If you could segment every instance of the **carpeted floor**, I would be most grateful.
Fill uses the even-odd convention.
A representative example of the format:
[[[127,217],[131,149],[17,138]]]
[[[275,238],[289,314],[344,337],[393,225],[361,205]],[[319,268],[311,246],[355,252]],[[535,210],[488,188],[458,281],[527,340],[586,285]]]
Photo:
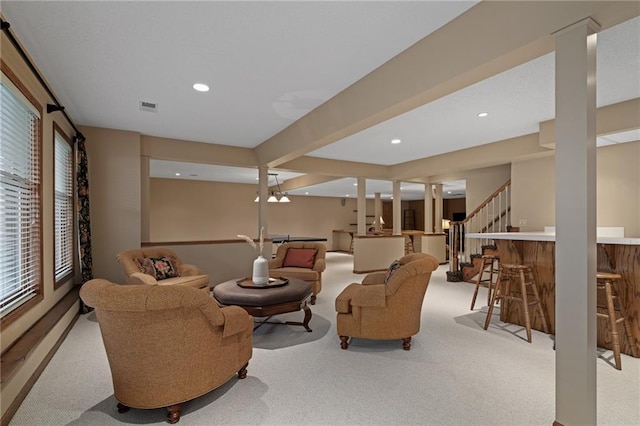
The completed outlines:
[[[360,281],[363,276],[352,274],[352,256],[328,252],[326,271],[323,276],[323,290],[312,309],[311,334],[300,327],[265,325],[254,332],[254,351],[246,380],[231,379],[226,385],[184,405],[180,425],[551,425],[554,420],[554,354],[551,336],[534,331],[532,344],[526,342],[523,328],[499,322],[496,314],[488,331],[483,330],[486,306],[469,311],[473,285],[446,282],[446,264],[433,274],[422,311],[421,332],[413,338],[411,351],[402,350],[400,341],[371,341],[355,338],[347,351],[341,351],[335,329],[334,298],[348,283]],[[165,424],[166,410],[132,410],[122,414],[117,413],[108,365],[95,316],[88,314],[80,318],[13,418],[11,425],[78,425]],[[640,425],[640,360],[623,355],[623,371],[613,368],[611,351],[600,351],[597,363],[598,401],[598,425]],[[273,318],[301,320],[302,311]],[[486,300],[481,293],[479,301]]]

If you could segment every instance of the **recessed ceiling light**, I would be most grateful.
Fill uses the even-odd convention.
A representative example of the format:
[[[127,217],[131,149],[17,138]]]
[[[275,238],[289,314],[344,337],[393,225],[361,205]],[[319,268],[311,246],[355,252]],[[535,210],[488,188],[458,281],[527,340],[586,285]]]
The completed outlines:
[[[488,115],[488,113],[486,112],[482,112],[478,114],[478,117],[487,117]]]
[[[358,186],[358,183],[357,182],[352,185],[357,186]]]
[[[193,86],[193,88],[197,91],[202,92],[206,92],[210,90],[209,86],[205,84],[201,83],[195,83]]]
[[[310,192],[305,192],[305,195],[308,195],[309,193]]]
[[[392,145],[393,144],[397,144],[401,143],[401,140],[399,139],[395,139],[391,140]]]
[[[447,191],[448,194],[451,194],[451,191]]]
[[[182,174],[178,173],[175,173],[176,176],[180,176]]]

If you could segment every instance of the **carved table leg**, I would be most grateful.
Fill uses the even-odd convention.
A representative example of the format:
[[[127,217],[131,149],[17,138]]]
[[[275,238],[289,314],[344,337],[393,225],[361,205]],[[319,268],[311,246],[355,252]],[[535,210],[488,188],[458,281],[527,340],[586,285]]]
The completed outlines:
[[[245,379],[247,375],[247,369],[248,363],[246,363],[238,372],[238,378],[241,379]]]
[[[409,338],[403,338],[403,349],[408,351],[409,349],[410,351],[411,343],[410,345],[411,339],[411,337],[407,337]]]
[[[341,344],[341,349],[346,350],[348,347],[349,346],[348,341],[349,337],[347,336],[340,336]]]
[[[130,407],[127,406],[123,404],[119,403],[117,405],[118,413],[124,413],[128,411],[129,411]]]
[[[312,313],[309,307],[305,305],[303,308],[305,314],[303,322],[303,325],[307,331],[308,332],[312,332],[312,329],[309,328],[309,322],[312,316]]]
[[[168,407],[167,406],[168,412],[168,423],[173,424],[177,423],[180,419],[181,411],[182,404],[176,404]]]

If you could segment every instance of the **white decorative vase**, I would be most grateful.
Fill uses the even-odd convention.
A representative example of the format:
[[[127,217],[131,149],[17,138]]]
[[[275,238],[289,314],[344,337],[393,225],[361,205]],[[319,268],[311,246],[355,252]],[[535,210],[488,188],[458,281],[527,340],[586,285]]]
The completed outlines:
[[[268,284],[269,277],[268,276],[269,272],[268,265],[268,260],[261,255],[260,255],[253,261],[253,267],[252,280],[255,285],[264,285]]]

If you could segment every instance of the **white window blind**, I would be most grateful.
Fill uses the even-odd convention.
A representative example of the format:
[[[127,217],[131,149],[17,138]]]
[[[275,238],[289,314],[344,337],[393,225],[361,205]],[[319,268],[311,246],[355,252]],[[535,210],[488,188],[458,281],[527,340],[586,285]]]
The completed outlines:
[[[74,221],[73,198],[73,152],[72,147],[65,137],[56,130],[54,138],[55,142],[55,186],[54,190],[55,194],[55,279],[57,284],[70,276],[73,271],[73,225]]]
[[[40,118],[35,109],[3,74],[0,83],[0,263],[0,283],[1,287],[0,318],[39,293],[41,274],[41,240],[40,161],[39,138]]]

